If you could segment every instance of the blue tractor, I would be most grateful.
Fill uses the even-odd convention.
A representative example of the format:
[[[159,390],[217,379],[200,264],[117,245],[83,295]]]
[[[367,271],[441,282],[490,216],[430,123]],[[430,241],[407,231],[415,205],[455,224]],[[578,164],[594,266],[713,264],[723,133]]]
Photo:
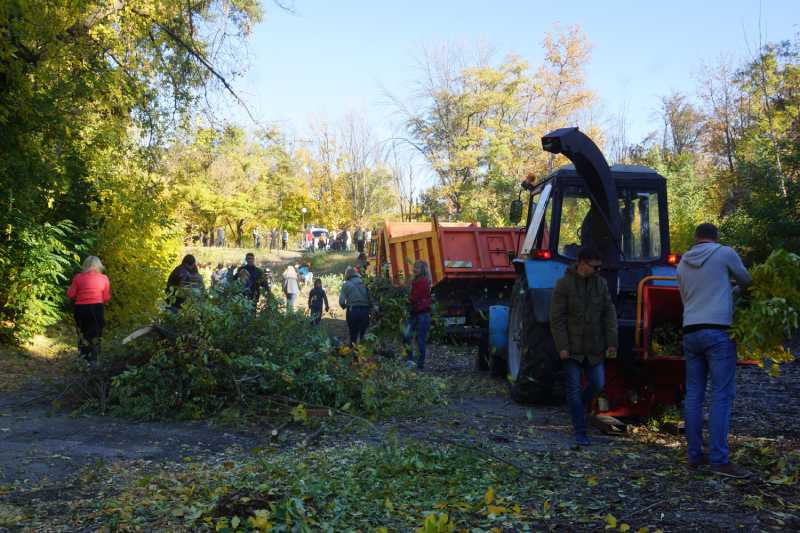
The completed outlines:
[[[559,168],[540,181],[525,180],[521,186],[529,192],[525,239],[513,262],[517,276],[509,306],[495,306],[490,309],[489,365],[494,374],[508,376],[513,400],[526,403],[559,403],[564,399],[561,366],[549,328],[550,299],[556,282],[574,261],[581,246],[593,246],[603,255],[603,269],[600,274],[606,279],[617,309],[620,341],[617,360],[607,365],[606,393],[613,398],[612,405],[600,410],[623,414],[653,382],[653,369],[646,361],[636,326],[642,285],[661,285],[670,287],[670,317],[680,313],[674,279],[677,256],[670,254],[666,185],[665,178],[650,168],[628,165],[609,166],[601,152],[591,139],[576,128],[561,128],[541,138],[544,150],[567,157],[573,164]],[[683,373],[682,362],[656,370],[670,375],[668,389],[679,395]],[[519,205],[511,211],[522,212]]]

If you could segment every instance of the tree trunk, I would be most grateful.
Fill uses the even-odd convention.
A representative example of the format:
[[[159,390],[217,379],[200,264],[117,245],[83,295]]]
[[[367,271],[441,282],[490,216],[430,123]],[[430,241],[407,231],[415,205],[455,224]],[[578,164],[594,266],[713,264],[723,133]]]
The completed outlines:
[[[242,246],[243,234],[243,230],[244,220],[240,219],[236,221],[236,243],[237,247],[241,248]]]

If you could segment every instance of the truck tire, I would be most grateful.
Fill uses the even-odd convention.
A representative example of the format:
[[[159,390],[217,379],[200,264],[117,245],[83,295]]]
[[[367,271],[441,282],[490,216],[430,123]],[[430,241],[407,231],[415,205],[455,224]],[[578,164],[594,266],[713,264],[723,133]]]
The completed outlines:
[[[560,363],[548,324],[535,322],[531,311],[532,307],[528,299],[527,284],[525,278],[519,278],[513,290],[509,327],[508,354],[507,360],[510,383],[510,391],[512,399],[519,403],[546,404],[562,403],[563,399],[563,379]]]

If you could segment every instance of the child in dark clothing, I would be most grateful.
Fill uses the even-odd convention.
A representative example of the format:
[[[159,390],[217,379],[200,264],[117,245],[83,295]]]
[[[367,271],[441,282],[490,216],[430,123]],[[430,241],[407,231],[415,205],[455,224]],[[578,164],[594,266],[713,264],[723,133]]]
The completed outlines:
[[[321,320],[323,309],[323,305],[324,303],[325,312],[329,312],[329,305],[326,293],[322,287],[322,283],[320,279],[316,279],[314,282],[314,288],[309,292],[308,306],[314,324],[318,325]]]

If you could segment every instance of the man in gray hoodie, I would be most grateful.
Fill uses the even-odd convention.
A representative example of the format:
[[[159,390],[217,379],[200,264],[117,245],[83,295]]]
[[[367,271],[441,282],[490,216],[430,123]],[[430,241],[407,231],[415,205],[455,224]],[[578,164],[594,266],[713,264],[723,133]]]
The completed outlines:
[[[735,393],[736,344],[731,340],[728,330],[732,323],[734,310],[731,277],[743,288],[753,281],[736,252],[732,248],[718,244],[718,230],[713,224],[705,223],[697,227],[695,233],[696,243],[682,258],[676,271],[683,307],[683,343],[686,362],[686,396],[684,404],[689,466],[695,468],[710,462],[712,472],[740,479],[750,474],[729,462],[727,441],[732,403]],[[709,422],[710,441],[708,458],[702,452],[703,410],[707,380],[711,377],[711,410]]]
[[[354,267],[348,267],[345,273],[345,281],[340,290],[339,299],[339,303],[342,308],[346,310],[346,321],[348,326],[350,339],[350,346],[353,346],[363,338],[369,325],[370,298],[368,289],[363,283],[360,275]]]

